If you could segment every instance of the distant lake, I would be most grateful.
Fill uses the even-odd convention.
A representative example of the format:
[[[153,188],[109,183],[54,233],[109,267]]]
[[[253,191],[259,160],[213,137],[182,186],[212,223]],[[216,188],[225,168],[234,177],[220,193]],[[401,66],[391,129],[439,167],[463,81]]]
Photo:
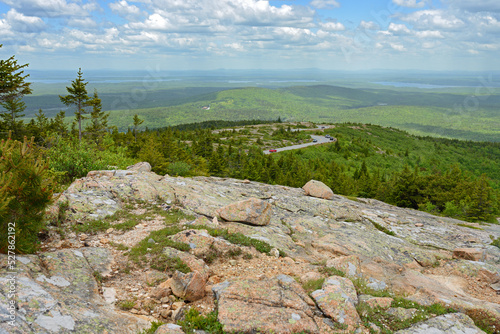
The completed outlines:
[[[444,88],[457,87],[470,87],[468,86],[462,86],[442,85],[424,84],[418,83],[398,82],[373,82],[373,83],[382,85],[398,87],[409,87],[413,88],[430,89]]]

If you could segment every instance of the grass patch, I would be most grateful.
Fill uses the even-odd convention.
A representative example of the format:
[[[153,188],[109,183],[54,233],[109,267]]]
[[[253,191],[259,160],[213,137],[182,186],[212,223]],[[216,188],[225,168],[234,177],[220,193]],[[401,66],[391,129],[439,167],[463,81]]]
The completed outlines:
[[[369,219],[371,223],[372,223],[375,228],[384,233],[388,235],[395,236],[397,235],[392,231],[388,229],[374,221],[370,219]]]
[[[110,241],[109,244],[114,247],[118,250],[125,251],[129,249],[129,247],[123,244],[119,243],[117,243]]]
[[[500,248],[500,238],[498,238],[494,240],[492,240],[494,241],[490,244],[497,247]]]
[[[266,242],[257,239],[251,238],[246,236],[241,233],[231,233],[226,229],[217,229],[213,228],[203,225],[195,225],[190,228],[197,229],[205,229],[211,236],[216,237],[221,237],[225,239],[231,243],[242,246],[254,247],[258,251],[262,253],[269,254],[273,247]],[[279,249],[280,256],[286,256],[285,252]]]
[[[323,284],[325,280],[325,278],[319,278],[321,279],[313,280],[309,280],[306,282],[301,285],[308,294],[316,290],[321,289]]]
[[[459,223],[456,225],[469,228],[479,230],[483,230],[485,229],[476,226],[472,226],[467,224],[461,223]]]
[[[345,272],[342,271],[334,267],[330,267],[322,266],[324,267],[319,268],[319,272],[325,275],[330,276],[339,276],[344,277],[346,276]]]
[[[413,325],[413,324],[421,322],[433,317],[449,313],[454,313],[456,310],[442,306],[441,304],[435,304],[428,306],[424,306],[400,297],[394,297],[391,307],[397,308],[396,307],[416,310],[411,318],[404,320],[399,319],[394,315],[387,312],[389,311],[379,308],[372,308],[365,303],[361,303],[356,307],[362,321],[367,328],[370,328],[370,323],[374,324],[380,328],[380,333],[392,333],[395,331],[407,328]]]
[[[184,219],[188,219],[193,217],[186,216],[181,210],[176,210],[168,213],[165,218],[165,222],[168,226],[163,229],[156,231],[152,231],[147,237],[142,240],[128,252],[129,260],[142,267],[146,266],[148,263],[155,269],[163,271],[168,268],[172,268],[184,272],[189,272],[188,268],[179,258],[170,258],[163,254],[163,249],[166,247],[171,247],[183,251],[189,251],[190,249],[189,245],[171,240],[169,237],[183,230],[178,225],[173,225]],[[150,239],[154,239],[154,243],[149,242]]]
[[[142,203],[137,202],[136,204],[140,204],[140,207],[147,210],[142,214],[137,215],[130,212],[135,206],[131,203],[125,204],[124,209],[116,211],[114,214],[104,217],[104,218],[86,222],[82,224],[77,224],[72,227],[73,231],[79,233],[95,234],[99,232],[104,231],[110,228],[114,228],[116,230],[120,230],[127,231],[133,229],[136,225],[145,220],[152,219],[158,216],[168,219],[178,213],[174,210],[165,210],[159,206],[147,203],[146,202]],[[123,221],[120,223],[113,224],[118,221]]]
[[[154,334],[158,328],[162,325],[163,325],[163,323],[158,321],[152,321],[151,324],[150,328],[142,330],[137,334]]]
[[[195,330],[203,330],[209,333],[214,334],[224,334],[223,325],[218,321],[217,316],[217,312],[215,311],[209,313],[205,316],[201,315],[198,310],[192,308],[186,312],[185,320],[178,321],[178,325],[182,326],[182,330],[186,333],[194,333]]]
[[[177,270],[183,273],[188,273],[192,270],[178,257],[173,258],[169,257],[164,254],[160,254],[156,256],[153,256],[150,262],[151,268],[161,271],[165,271],[168,269]]]
[[[116,306],[122,310],[127,311],[131,310],[134,306],[136,302],[135,300],[124,300],[117,302]]]
[[[363,278],[352,278],[351,280],[354,285],[356,289],[357,294],[360,295],[364,294],[369,295],[376,297],[393,297],[392,293],[386,288],[387,289],[380,290],[376,290],[368,286],[368,282]]]
[[[467,315],[474,321],[475,325],[488,334],[493,334],[498,333],[500,326],[500,320],[488,311],[476,309],[466,310],[465,314]]]
[[[101,231],[104,231],[111,227],[111,225],[108,221],[102,220],[92,220],[94,221],[85,222],[82,224],[78,224],[78,223],[72,226],[72,230],[77,233],[95,234]]]

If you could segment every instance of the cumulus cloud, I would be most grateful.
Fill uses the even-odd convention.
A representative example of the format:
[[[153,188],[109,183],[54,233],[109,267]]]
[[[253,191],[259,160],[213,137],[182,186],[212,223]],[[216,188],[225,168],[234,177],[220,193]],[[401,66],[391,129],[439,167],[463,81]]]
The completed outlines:
[[[406,25],[402,24],[396,24],[391,22],[388,28],[388,31],[392,33],[399,34],[409,34],[410,32],[410,31]]]
[[[500,12],[500,2],[497,0],[446,0],[443,2],[451,7],[461,9],[472,12]]]
[[[360,28],[364,30],[376,30],[380,29],[380,26],[376,23],[372,21],[366,21],[362,20],[359,25],[359,29]]]
[[[430,30],[426,30],[424,31],[419,31],[415,32],[415,35],[420,38],[444,38],[444,37],[440,31]]]
[[[80,16],[85,16],[89,15],[89,11],[95,10],[98,7],[93,3],[80,4],[80,1],[76,2],[68,2],[64,0],[3,0],[3,2],[15,9],[21,13],[31,16],[46,17]]]
[[[140,8],[134,5],[129,4],[126,0],[121,0],[121,1],[110,3],[109,6],[112,11],[123,17],[128,18],[132,18],[140,16],[143,14]]]
[[[340,4],[335,0],[312,0],[310,3],[311,6],[314,7],[321,9],[332,8],[339,8],[340,6]]]
[[[392,0],[395,5],[404,7],[415,8],[423,8],[426,4],[427,0],[418,1],[416,0]]]
[[[34,32],[38,32],[45,29],[45,23],[41,18],[32,16],[27,16],[20,13],[15,10],[16,9],[12,9],[6,14],[6,18],[5,20],[11,28],[12,30],[20,32],[26,32],[30,33]]]
[[[390,45],[392,49],[396,50],[397,51],[405,51],[406,49],[404,45],[395,43],[391,43]]]
[[[321,29],[327,31],[342,31],[346,29],[344,25],[342,23],[338,22],[327,22],[325,23],[321,22],[320,25]]]
[[[442,10],[423,10],[414,12],[407,15],[401,15],[400,19],[404,21],[412,24],[416,27],[422,29],[454,29],[459,28],[464,26],[464,21],[456,17],[453,13]]]

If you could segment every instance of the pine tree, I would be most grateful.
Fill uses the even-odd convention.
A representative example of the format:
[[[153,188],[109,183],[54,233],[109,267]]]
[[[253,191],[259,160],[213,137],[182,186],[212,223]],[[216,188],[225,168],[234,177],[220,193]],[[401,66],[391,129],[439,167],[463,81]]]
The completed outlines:
[[[31,94],[32,91],[30,87],[31,83],[25,81],[29,75],[25,75],[22,69],[28,66],[28,64],[20,65],[18,63],[14,56],[12,56],[6,60],[0,60],[0,104],[5,110],[4,115],[2,113],[3,125],[6,129],[14,131],[14,136],[20,136],[22,125],[22,121],[17,121],[15,120],[25,115],[20,114],[25,110],[25,105],[22,101],[22,97],[25,95]],[[2,46],[0,43],[0,49]]]
[[[90,114],[90,124],[86,126],[85,130],[88,135],[92,140],[94,142],[99,145],[102,144],[102,140],[106,132],[108,125],[108,121],[109,113],[102,111],[102,104],[101,100],[98,96],[97,90],[94,90],[94,94],[91,101],[92,111]]]
[[[133,128],[134,140],[137,141],[137,130],[138,126],[142,124],[145,121],[141,119],[140,119],[138,115],[136,113],[133,118],[134,130]]]
[[[12,137],[19,140],[22,135],[22,131],[24,127],[24,124],[22,120],[17,121],[17,119],[25,116],[24,114],[20,114],[25,110],[26,106],[22,99],[22,97],[14,97],[8,99],[0,104],[6,111],[6,112],[0,115],[1,118],[5,128],[12,131]]]
[[[80,67],[76,79],[72,81],[71,87],[66,87],[66,89],[69,94],[65,96],[59,96],[61,102],[67,106],[74,105],[76,106],[75,116],[75,120],[78,124],[78,136],[80,143],[82,138],[82,120],[85,119],[84,115],[86,112],[85,108],[92,105],[92,98],[89,97],[87,91],[86,86],[88,83],[82,78],[83,74]]]
[[[47,205],[51,202],[54,189],[54,183],[48,169],[48,163],[40,159],[33,140],[29,141],[25,138],[23,143],[10,139],[0,141],[0,229],[5,237],[0,239],[0,253],[5,253],[11,249],[6,236],[10,226],[16,228],[12,230],[15,234],[15,252],[20,253],[32,253],[36,251],[39,243],[38,234],[44,226],[43,216]]]

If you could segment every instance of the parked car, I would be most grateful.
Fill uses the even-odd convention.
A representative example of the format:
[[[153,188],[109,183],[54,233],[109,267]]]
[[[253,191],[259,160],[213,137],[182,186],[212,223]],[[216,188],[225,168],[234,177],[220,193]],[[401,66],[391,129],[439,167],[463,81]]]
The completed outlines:
[[[317,139],[313,139],[313,142],[317,142]]]
[[[278,151],[275,149],[270,149],[269,151],[270,153],[274,153]]]

